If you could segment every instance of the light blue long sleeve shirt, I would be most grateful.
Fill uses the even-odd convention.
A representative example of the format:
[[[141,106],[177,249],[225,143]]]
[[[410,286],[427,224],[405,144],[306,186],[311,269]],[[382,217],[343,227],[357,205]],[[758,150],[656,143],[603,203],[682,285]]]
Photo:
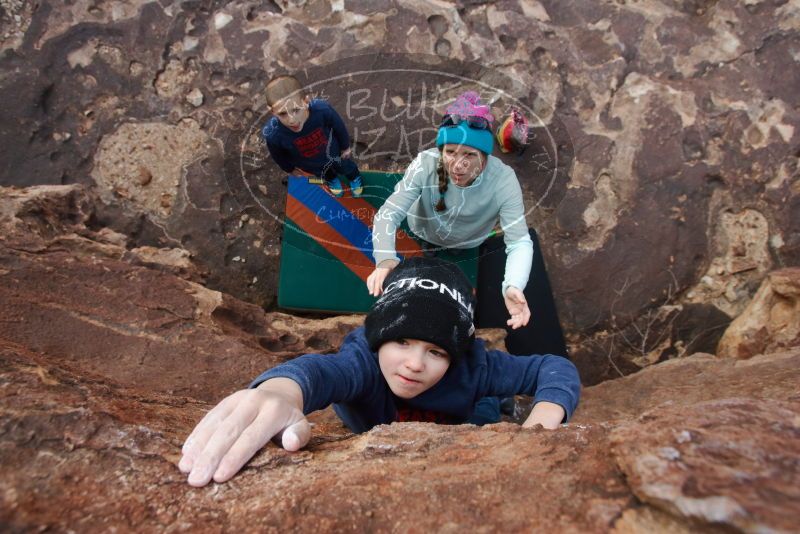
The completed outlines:
[[[440,154],[439,149],[433,148],[420,153],[408,167],[402,179],[375,216],[372,238],[375,261],[377,265],[386,260],[399,260],[395,246],[395,232],[406,217],[409,227],[415,235],[435,245],[447,248],[471,248],[479,245],[488,238],[498,219],[503,230],[507,257],[502,292],[510,285],[525,290],[530,273],[533,249],[527,226],[521,188],[514,170],[495,157],[490,155],[484,170],[470,186],[462,187],[450,183],[444,196],[447,209],[440,213],[434,209],[440,198],[437,170]]]

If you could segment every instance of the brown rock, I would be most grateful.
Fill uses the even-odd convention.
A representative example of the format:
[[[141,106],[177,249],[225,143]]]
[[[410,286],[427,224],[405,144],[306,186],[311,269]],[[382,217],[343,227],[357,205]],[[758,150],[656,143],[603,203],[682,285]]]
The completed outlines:
[[[616,522],[611,532],[615,534],[637,534],[648,533],[671,534],[692,534],[698,531],[697,525],[654,508],[644,506],[626,510]],[[714,532],[715,529],[708,529],[707,532]]]
[[[728,397],[786,400],[797,396],[800,382],[800,348],[785,352],[757,356],[747,361],[726,360],[707,354],[699,354],[658,364],[631,375],[584,389],[581,398],[581,404],[574,417],[574,422],[595,422],[632,419],[657,406],[667,403],[671,405],[688,407],[698,403]]]
[[[179,248],[158,248],[147,246],[131,249],[126,256],[126,259],[135,265],[140,265],[167,271],[186,279],[197,281],[201,281],[202,277],[196,266],[191,260],[191,254],[186,250]]]
[[[322,414],[316,414],[312,441],[305,450],[293,454],[269,444],[229,483],[198,489],[191,488],[176,468],[181,443],[209,406],[194,400],[121,386],[114,380],[74,368],[57,355],[36,354],[17,344],[0,340],[0,367],[4,383],[0,404],[0,469],[0,521],[12,530],[167,530],[175,525],[192,530],[261,530],[388,531],[411,525],[424,531],[483,528],[494,531],[596,532],[666,526],[665,532],[712,531],[717,523],[746,531],[789,531],[798,503],[797,402],[732,400],[659,408],[615,428],[607,424],[574,424],[554,431],[526,430],[507,423],[482,428],[411,423],[377,427],[364,435],[350,437]]]
[[[448,10],[435,3],[349,0],[340,8],[323,1],[224,4],[211,9],[199,3],[131,3],[108,9],[77,0],[67,9],[34,9],[6,2],[3,68],[14,74],[0,80],[1,121],[19,126],[0,132],[0,182],[19,186],[79,182],[96,189],[103,200],[98,219],[131,237],[131,247],[182,244],[208,274],[208,286],[265,307],[276,303],[278,256],[280,241],[285,176],[266,154],[257,134],[266,119],[262,90],[271,72],[296,72],[345,116],[360,165],[374,169],[403,169],[420,149],[433,145],[433,131],[446,98],[471,87],[490,95],[508,94],[530,110],[536,141],[522,157],[500,155],[521,177],[529,224],[539,231],[561,318],[576,347],[582,347],[581,371],[612,359],[597,381],[655,363],[679,343],[687,347],[694,337],[663,336],[670,324],[656,320],[643,342],[664,341],[641,349],[642,319],[688,303],[715,307],[737,316],[769,268],[800,264],[800,239],[793,216],[800,208],[796,176],[799,130],[796,53],[798,7],[792,2],[667,2],[563,2],[465,1]],[[256,223],[242,231],[231,231],[230,208],[251,213]],[[140,165],[157,177],[139,194],[133,190]],[[195,87],[204,93],[203,105],[196,109],[182,98]],[[231,250],[247,260],[232,273],[222,252]],[[171,194],[170,206],[161,206],[161,192]],[[384,72],[413,64],[417,71]],[[433,72],[449,73],[449,79],[437,79]],[[411,50],[427,54],[411,61]],[[369,70],[369,77],[347,76]]]
[[[45,186],[23,190],[4,189],[0,201],[0,319],[3,339],[45,354],[55,354],[78,368],[151,391],[176,392],[211,401],[241,387],[264,370],[291,357],[306,352],[329,352],[337,349],[344,335],[360,323],[361,317],[333,318],[320,322],[280,314],[268,315],[260,308],[173,276],[196,279],[201,277],[185,250],[141,247],[128,251],[120,235],[107,230],[92,232],[83,224],[93,216],[89,198],[80,186]]]
[[[612,432],[611,441],[616,459],[637,498],[660,509],[707,527],[725,526],[743,532],[793,532],[797,526],[797,513],[800,508],[800,449],[797,445],[800,437],[800,398],[793,402],[745,399],[727,399],[700,403],[687,410],[684,406],[664,407],[642,416],[636,425],[624,426]]]
[[[107,228],[103,228],[98,231],[94,237],[98,241],[118,246],[122,248],[126,248],[128,241],[128,237],[125,235]]]
[[[565,328],[581,342],[603,331],[624,331],[653,308],[687,303],[712,304],[731,316],[750,298],[766,264],[797,265],[800,247],[792,216],[800,206],[796,183],[798,114],[794,52],[796,5],[730,1],[663,3],[645,0],[636,3],[467,1],[450,10],[425,2],[349,1],[335,8],[323,1],[227,4],[212,9],[186,2],[178,9],[186,28],[175,29],[176,10],[157,1],[105,9],[85,0],[75,0],[69,9],[33,9],[10,2],[2,46],[9,49],[2,66],[12,73],[0,82],[4,122],[18,127],[1,132],[3,184],[82,183],[110,192],[142,164],[154,172],[147,196],[128,189],[127,199],[106,198],[105,218],[134,239],[133,247],[180,239],[208,274],[209,286],[260,305],[273,305],[276,285],[277,255],[254,255],[232,273],[219,250],[239,250],[258,238],[271,251],[279,247],[283,176],[258,143],[258,130],[266,118],[262,91],[269,72],[308,72],[315,90],[346,115],[352,90],[368,89],[376,112],[370,117],[356,105],[346,120],[363,164],[375,169],[401,168],[434,138],[402,133],[429,132],[437,117],[427,113],[416,122],[378,111],[387,88],[386,102],[402,100],[412,113],[424,90],[431,95],[425,108],[441,112],[440,94],[426,90],[439,85],[429,72],[406,76],[379,72],[402,64],[392,52],[419,51],[429,55],[418,64],[453,74],[453,91],[465,89],[472,79],[510,92],[546,125],[524,158],[502,157],[521,174],[530,224],[539,230]],[[746,237],[745,256],[729,261],[724,227],[741,213],[759,219]],[[229,232],[225,222],[232,204],[255,210],[258,223],[250,232]],[[195,87],[206,95],[201,109],[183,104],[182,96]],[[366,52],[376,55],[354,61],[330,77],[324,67]],[[620,359],[631,357],[622,334],[607,340]],[[606,344],[584,343],[588,358],[604,360]],[[161,190],[181,191],[180,202],[160,206]],[[700,284],[703,266],[731,269],[711,276],[711,285]],[[342,76],[367,67],[375,71],[369,81]],[[269,185],[270,197],[263,199],[255,185]],[[622,373],[639,367],[619,362]],[[66,151],[62,135],[73,134]],[[520,80],[506,87],[501,78]],[[694,288],[697,301],[686,296]]]
[[[278,530],[385,531],[417,528],[427,531],[472,529],[571,532],[712,529],[716,523],[743,530],[782,530],[798,505],[796,436],[800,401],[797,390],[800,349],[741,361],[700,355],[656,365],[630,377],[587,389],[576,422],[553,431],[529,430],[507,423],[482,428],[411,423],[382,426],[353,437],[328,409],[311,415],[314,432],[308,448],[294,454],[269,444],[230,483],[193,490],[176,468],[181,442],[213,402],[244,385],[261,370],[301,353],[335,350],[344,334],[363,321],[360,316],[314,320],[273,313],[173,275],[168,268],[189,269],[188,257],[179,251],[148,249],[127,251],[118,233],[88,231],[79,189],[56,188],[16,194],[1,202],[0,243],[0,447],[0,522],[12,531],[55,530]],[[698,402],[732,395],[752,397],[741,400]],[[636,420],[645,406],[654,408]]]
[[[730,317],[711,304],[685,304],[676,306],[666,305],[646,312],[623,327],[600,331],[590,337],[571,342],[570,357],[580,371],[582,383],[589,386],[629,374],[649,365],[675,358],[681,358],[698,352],[713,353],[725,329],[731,322]]]
[[[139,166],[138,179],[139,185],[143,186],[147,186],[152,180],[152,174],[145,166]]]
[[[85,225],[93,211],[92,202],[80,185],[69,186],[41,186],[22,189],[0,187],[0,239],[16,247],[26,247],[31,250],[43,246],[48,240],[57,236],[85,229]]]
[[[212,401],[226,393],[245,386],[248,381],[275,364],[304,352],[328,352],[337,349],[344,335],[362,321],[358,316],[348,319],[332,318],[321,324],[281,314],[267,315],[259,308],[168,274],[116,260],[98,257],[80,258],[61,251],[33,257],[17,253],[0,245],[0,265],[6,272],[0,279],[0,321],[7,326],[3,330],[4,338],[40,352],[60,354],[65,362],[126,384],[134,384],[148,391],[172,392]]]
[[[785,517],[797,511],[796,465],[787,418],[797,419],[795,405],[773,403],[797,394],[797,276],[752,299],[758,284],[774,265],[800,265],[798,150],[797,4],[790,2],[616,2],[460,2],[455,10],[423,2],[349,1],[337,9],[320,0],[207,6],[200,3],[101,3],[77,0],[66,6],[4,2],[1,63],[0,122],[17,126],[0,130],[0,182],[7,185],[82,183],[102,197],[99,203],[73,186],[0,192],[0,338],[4,339],[0,396],[0,523],[10,530],[399,530],[511,529],[569,531],[711,529],[717,517],[725,530],[792,530]],[[652,365],[654,370],[587,390],[575,425],[548,435],[504,426],[482,430],[402,424],[344,441],[329,412],[323,413],[310,451],[291,456],[269,447],[230,485],[191,491],[172,466],[180,440],[207,407],[167,391],[216,400],[271,363],[305,351],[328,351],[359,318],[334,319],[328,324],[262,313],[275,300],[284,174],[267,158],[256,133],[265,120],[262,89],[269,72],[299,72],[344,115],[362,168],[402,169],[419,149],[430,145],[441,102],[476,79],[513,95],[544,123],[524,158],[502,156],[520,175],[529,221],[539,233],[561,316],[582,374],[592,383]],[[183,280],[186,258],[139,257],[127,250],[180,244],[192,255],[211,290]],[[753,299],[762,311],[743,317],[720,348],[745,362],[703,356],[658,363],[696,351],[713,352],[721,325]],[[413,65],[428,70],[408,77],[379,71],[406,65],[393,51],[431,54]],[[678,443],[684,424],[694,424],[706,441]],[[195,86],[205,94],[202,109],[184,103],[182,96]],[[140,165],[159,177],[145,188],[136,183]],[[751,397],[739,405],[701,403],[731,395]],[[613,431],[622,472],[612,461],[608,434]],[[244,260],[233,273],[225,261],[232,249]],[[127,237],[94,233],[104,224]],[[369,67],[369,79],[343,76]],[[244,211],[254,224],[234,227]],[[459,76],[435,80],[432,70]],[[639,421],[629,420],[667,400]],[[789,347],[783,354],[752,355]],[[628,476],[639,502],[624,485]]]
[[[724,334],[718,345],[717,354],[722,357],[747,358],[766,352],[772,352],[800,345],[800,268],[794,267],[771,272],[763,282],[753,299],[741,315],[734,320]]]
[[[449,427],[418,423],[382,426],[365,435],[346,439],[315,429],[311,445],[299,453],[288,453],[270,444],[231,482],[200,489],[191,488],[176,468],[180,444],[207,407],[192,400],[119,387],[112,381],[54,366],[48,359],[4,342],[0,350],[4,386],[0,404],[0,469],[0,521],[13,530],[164,530],[176,525],[189,530],[330,531],[385,531],[416,528],[426,531],[482,527],[494,530],[515,531],[545,528],[552,531],[605,531],[621,511],[633,501],[607,451],[608,429],[575,427],[552,432],[526,430],[507,424],[481,429],[469,426]]]

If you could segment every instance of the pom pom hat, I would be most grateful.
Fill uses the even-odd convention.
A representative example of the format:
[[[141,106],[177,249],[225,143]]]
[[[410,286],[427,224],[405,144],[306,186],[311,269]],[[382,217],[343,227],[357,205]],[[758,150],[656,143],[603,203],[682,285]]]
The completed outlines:
[[[498,128],[496,134],[498,143],[502,152],[506,153],[513,152],[520,154],[526,149],[528,144],[529,126],[527,118],[518,109],[514,108],[509,116]]]
[[[491,132],[491,128],[494,118],[488,105],[481,105],[477,92],[468,91],[458,96],[455,100],[446,110],[442,125],[438,131],[436,142],[437,147],[441,148],[444,144],[454,144],[472,147],[490,155],[494,146],[494,137]]]

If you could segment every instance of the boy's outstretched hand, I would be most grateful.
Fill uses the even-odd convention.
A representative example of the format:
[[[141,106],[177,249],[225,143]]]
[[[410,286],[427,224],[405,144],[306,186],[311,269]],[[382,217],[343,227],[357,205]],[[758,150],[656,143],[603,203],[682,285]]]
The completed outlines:
[[[178,469],[188,474],[188,483],[193,486],[206,486],[212,479],[218,482],[225,482],[234,476],[248,460],[274,437],[280,437],[283,448],[289,451],[295,451],[305,446],[310,439],[310,425],[303,414],[302,391],[295,381],[285,378],[276,378],[265,381],[255,389],[240,390],[224,399],[201,420],[184,443]]]
[[[538,424],[542,425],[546,429],[557,429],[562,422],[566,413],[563,407],[555,403],[544,401],[540,401],[535,404],[530,414],[522,426],[528,428]]]

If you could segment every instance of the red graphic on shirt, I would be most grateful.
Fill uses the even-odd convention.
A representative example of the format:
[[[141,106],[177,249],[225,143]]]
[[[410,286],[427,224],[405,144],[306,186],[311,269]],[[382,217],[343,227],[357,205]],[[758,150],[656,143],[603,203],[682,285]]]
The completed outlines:
[[[306,136],[300,137],[294,140],[293,143],[300,153],[303,158],[313,158],[322,153],[327,144],[327,138],[324,133],[322,128],[318,127]]]

